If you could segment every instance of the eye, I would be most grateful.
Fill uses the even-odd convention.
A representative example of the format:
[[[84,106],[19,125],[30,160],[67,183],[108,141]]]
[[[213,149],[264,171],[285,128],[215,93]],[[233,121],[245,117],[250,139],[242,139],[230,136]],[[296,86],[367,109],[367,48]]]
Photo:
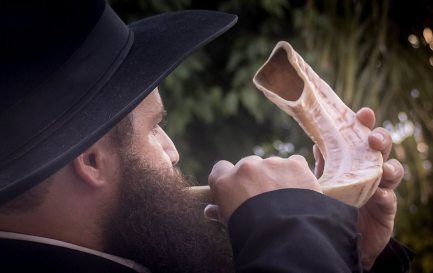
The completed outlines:
[[[156,124],[154,125],[151,131],[153,135],[157,135],[159,132],[159,130],[161,130],[165,127],[166,123],[165,120],[160,121],[158,124]]]

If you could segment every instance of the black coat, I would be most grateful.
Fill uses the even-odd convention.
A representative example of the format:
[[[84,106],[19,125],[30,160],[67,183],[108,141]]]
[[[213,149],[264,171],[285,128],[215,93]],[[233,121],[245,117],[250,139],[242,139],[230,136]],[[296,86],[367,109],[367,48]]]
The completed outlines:
[[[148,273],[147,270],[134,263],[115,256],[108,255],[104,253],[100,253],[73,245],[68,244],[70,247],[61,246],[56,243],[64,244],[63,242],[52,240],[45,242],[46,238],[31,236],[27,238],[17,238],[11,239],[9,234],[0,234],[5,238],[0,238],[0,273],[92,273]],[[12,237],[23,237],[19,234],[11,234]]]
[[[357,217],[357,209],[321,194],[309,190],[293,189],[285,189],[262,194],[247,201],[236,210],[229,221],[229,230],[236,263],[236,269],[238,273],[266,272],[279,273],[319,273],[362,272],[358,244],[360,236],[356,229]],[[391,240],[374,264],[371,273],[402,273],[408,271],[413,256],[412,252],[395,241]]]
[[[301,273],[317,273],[362,272],[361,265],[359,259],[358,244],[359,236],[356,230],[357,210],[340,202],[315,192],[304,190],[288,189],[290,190],[280,190],[262,194],[247,201],[236,210],[229,222],[229,231],[235,258],[236,271],[240,273],[265,272],[280,273],[286,272]],[[120,263],[94,254],[73,249],[34,241],[0,238],[0,273],[11,273],[39,272],[50,273],[111,273],[130,273],[139,272]],[[407,271],[412,257],[411,252],[392,240],[379,258],[371,272],[378,273],[402,273]]]

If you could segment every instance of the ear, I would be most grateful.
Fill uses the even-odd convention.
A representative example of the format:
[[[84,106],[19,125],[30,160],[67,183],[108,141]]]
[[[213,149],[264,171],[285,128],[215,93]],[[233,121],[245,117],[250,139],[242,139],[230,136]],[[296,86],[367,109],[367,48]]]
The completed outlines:
[[[77,176],[84,182],[91,187],[97,188],[105,186],[110,179],[110,174],[108,170],[112,167],[107,165],[112,162],[107,160],[107,152],[101,143],[97,142],[73,160],[73,164],[74,170]]]

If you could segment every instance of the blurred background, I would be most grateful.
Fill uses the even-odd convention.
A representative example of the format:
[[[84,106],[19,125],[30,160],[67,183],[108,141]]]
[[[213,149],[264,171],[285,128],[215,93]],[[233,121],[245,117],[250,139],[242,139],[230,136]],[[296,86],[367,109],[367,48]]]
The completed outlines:
[[[433,184],[432,180],[433,138],[433,0],[406,1],[386,0],[369,1],[353,0],[349,1],[279,0],[232,0],[228,1],[172,0],[110,0],[112,6],[126,22],[163,12],[184,9],[208,9],[236,13],[240,20],[234,28],[188,59],[166,79],[160,89],[169,113],[166,129],[181,153],[181,168],[188,174],[196,178],[198,183],[205,184],[212,166],[217,160],[224,159],[235,162],[244,156],[255,154],[260,156],[301,154],[306,157],[313,167],[312,143],[295,122],[271,104],[254,87],[251,80],[257,69],[263,64],[278,41],[286,40],[297,50],[319,75],[330,84],[347,105],[356,111],[366,105],[376,112],[377,126],[383,126],[392,134],[394,145],[393,156],[402,162],[405,168],[404,180],[398,190],[399,208],[396,223],[395,236],[416,251],[417,255],[413,264],[413,273],[433,273]]]

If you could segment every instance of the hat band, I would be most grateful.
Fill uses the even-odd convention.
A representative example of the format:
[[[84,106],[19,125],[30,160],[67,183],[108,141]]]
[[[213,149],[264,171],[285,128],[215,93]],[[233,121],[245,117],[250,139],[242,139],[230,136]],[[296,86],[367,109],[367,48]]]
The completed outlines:
[[[3,142],[0,146],[0,168],[19,158],[48,137],[77,113],[95,97],[116,71],[128,54],[133,44],[133,33],[129,29],[107,4],[95,26],[82,44],[66,62],[43,84],[36,88],[16,104],[6,111],[0,117],[0,138]]]

